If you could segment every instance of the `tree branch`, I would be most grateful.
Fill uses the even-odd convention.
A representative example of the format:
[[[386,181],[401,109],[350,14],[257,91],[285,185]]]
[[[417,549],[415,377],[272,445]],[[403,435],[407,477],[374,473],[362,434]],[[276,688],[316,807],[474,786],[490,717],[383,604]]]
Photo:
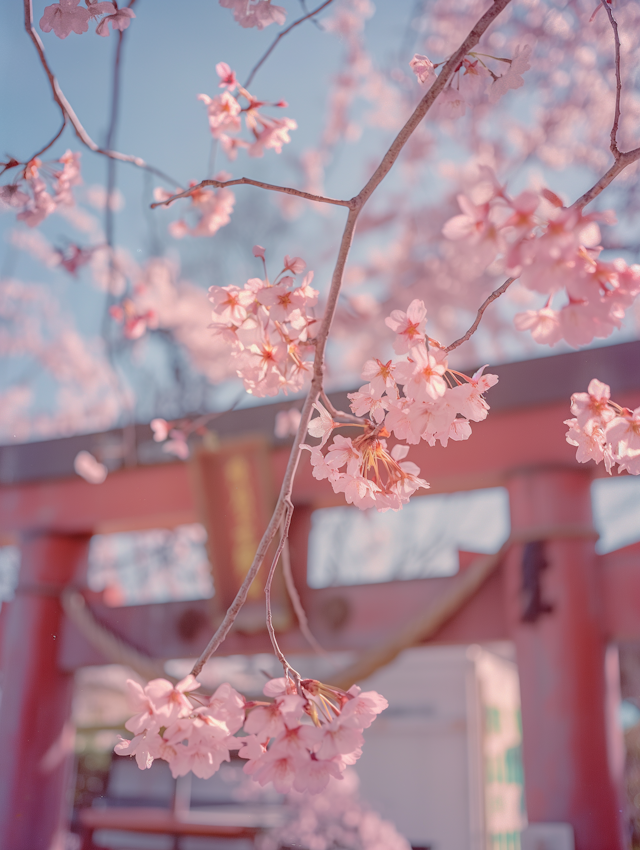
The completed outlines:
[[[447,353],[455,349],[465,342],[469,340],[478,327],[485,311],[490,304],[502,295],[517,278],[511,276],[499,287],[487,297],[477,312],[476,318],[473,323],[464,335],[455,341],[444,349]]]
[[[217,188],[223,188],[235,185],[250,185],[267,190],[274,191],[299,197],[318,202],[342,206],[352,208],[354,200],[342,200],[323,197],[288,187],[279,186],[243,177],[227,181],[220,181],[213,179],[207,179],[192,187],[165,200],[151,204],[152,209],[162,206],[167,206],[177,199],[189,197],[202,188],[209,186]]]
[[[575,209],[582,209],[595,198],[627,167],[640,159],[640,147],[627,152],[619,152],[616,161],[606,173],[585,193],[571,206]]]
[[[404,146],[449,80],[466,54],[473,49],[489,26],[506,7],[511,0],[495,0],[492,6],[477,22],[459,48],[444,65],[440,75],[420,102],[386,153],[381,163],[360,193],[350,201],[327,201],[348,207],[349,211],[341,239],[325,309],[316,340],[316,351],[310,388],[302,408],[300,420],[274,512],[261,540],[250,568],[235,598],[216,633],[192,668],[196,676],[225,638],[245,601],[251,584],[256,576],[292,502],[291,497],[294,479],[302,452],[301,448],[313,410],[313,406],[323,389],[324,355],[341,288],[345,268],[359,215],[367,201],[392,167]],[[291,194],[300,194],[313,200],[324,200],[308,194],[243,179],[222,184],[217,181],[205,181],[201,184],[222,186],[240,182]]]
[[[277,36],[265,53],[252,69],[243,87],[247,89],[257,72],[276,47],[282,38],[299,25],[316,15],[333,2],[333,0],[325,0],[319,7],[294,22]]]
[[[175,180],[160,170],[148,164],[141,158],[120,153],[116,151],[106,150],[97,145],[89,135],[78,118],[62,91],[47,61],[41,39],[33,26],[32,0],[23,0],[25,16],[25,31],[34,44],[42,65],[48,78],[54,99],[61,111],[64,121],[68,120],[73,127],[77,136],[84,145],[94,152],[119,161],[127,162],[152,173],[169,183],[179,186],[179,182]]]
[[[617,22],[613,16],[611,8],[607,0],[601,0],[603,6],[609,19],[614,35],[615,61],[616,91],[614,117],[610,137],[610,148],[613,155],[616,160],[619,158],[620,154],[617,144],[617,135],[621,111],[621,92],[622,88],[621,77],[621,63],[620,56],[621,48]]]
[[[366,185],[357,197],[363,204],[382,181],[397,159],[402,149],[433,104],[438,95],[443,91],[449,80],[460,64],[462,60],[478,43],[481,37],[495,19],[509,4],[510,0],[494,0],[493,4],[478,21],[460,46],[443,65],[441,73],[433,83],[413,113],[392,143],[382,161]]]

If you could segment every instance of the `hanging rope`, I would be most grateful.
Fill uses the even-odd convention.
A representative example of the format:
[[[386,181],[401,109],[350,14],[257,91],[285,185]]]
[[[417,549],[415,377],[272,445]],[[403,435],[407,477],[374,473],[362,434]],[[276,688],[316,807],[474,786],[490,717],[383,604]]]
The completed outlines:
[[[468,602],[499,566],[506,554],[512,546],[531,542],[564,539],[597,539],[598,533],[592,528],[574,525],[560,525],[532,529],[511,535],[496,553],[479,557],[466,569],[457,576],[447,590],[427,609],[397,631],[395,635],[360,655],[353,663],[332,677],[332,684],[346,690],[356,682],[362,681],[395,659],[403,650],[416,645],[430,638]]]
[[[65,614],[92,646],[110,663],[121,664],[129,667],[145,681],[157,678],[172,679],[165,673],[163,663],[140,652],[99,622],[88,607],[82,594],[67,587],[60,595],[60,600]]]

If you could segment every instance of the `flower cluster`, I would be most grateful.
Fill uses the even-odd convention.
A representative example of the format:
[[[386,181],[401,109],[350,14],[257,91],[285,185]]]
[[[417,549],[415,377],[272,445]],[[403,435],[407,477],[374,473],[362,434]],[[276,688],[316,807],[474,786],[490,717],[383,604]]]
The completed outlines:
[[[220,6],[233,10],[234,20],[244,28],[250,28],[255,27],[261,30],[273,23],[284,24],[286,17],[286,10],[280,6],[271,5],[271,0],[219,0]]]
[[[312,679],[301,680],[296,687],[289,678],[273,679],[264,688],[265,695],[274,698],[272,702],[247,700],[226,682],[209,697],[194,694],[200,685],[192,674],[175,685],[164,679],[152,680],[144,688],[129,679],[128,684],[138,711],[124,726],[135,735],[131,740],[122,739],[115,747],[117,754],[134,756],[140,769],[147,769],[157,757],[168,761],[174,778],[192,771],[199,778],[210,778],[235,749],[246,762],[243,770],[262,786],[271,781],[279,793],[293,789],[317,793],[325,788],[331,777],[341,779],[347,765],[359,759],[364,740],[362,732],[389,703],[375,691],[362,693],[356,685],[345,692]],[[243,729],[244,735],[236,736]]]
[[[341,782],[331,780],[323,792],[316,795],[301,794],[294,791],[287,796],[286,822],[256,837],[259,850],[279,850],[290,847],[312,848],[316,850],[334,850],[341,848],[352,850],[410,850],[411,845],[396,829],[391,822],[383,819],[357,795],[358,777],[354,769],[347,769]]]
[[[112,2],[104,2],[100,0],[85,0],[86,8],[79,5],[80,0],[58,0],[60,1],[46,7],[39,23],[42,30],[47,33],[53,31],[59,38],[64,39],[72,32],[82,34],[88,31],[89,21],[100,19],[96,28],[96,33],[101,36],[108,37],[110,33],[108,28],[109,22],[113,30],[123,31],[129,26],[131,19],[136,17],[134,13],[130,8],[119,9],[116,0]]]
[[[415,464],[403,461],[409,450],[408,446],[424,440],[431,446],[438,441],[445,447],[449,440],[466,440],[471,434],[471,422],[486,419],[489,407],[482,394],[497,382],[497,375],[483,375],[484,367],[470,377],[448,368],[446,353],[439,343],[427,337],[425,331],[427,311],[423,302],[415,299],[405,312],[395,309],[385,322],[396,334],[394,349],[398,354],[407,354],[407,360],[382,362],[376,359],[365,362],[362,377],[369,382],[349,396],[353,413],[359,417],[368,415],[368,419],[362,421],[363,435],[353,438],[336,435],[324,455],[323,450],[334,429],[345,425],[334,421],[328,411],[319,402],[314,405],[320,415],[309,422],[308,432],[322,441],[316,446],[302,446],[309,450],[315,478],[329,480],[335,492],[344,492],[346,501],[364,509],[374,507],[380,511],[399,510],[416,490],[429,488],[428,483],[419,477],[420,470]],[[392,435],[402,442],[389,451],[386,440]]]
[[[494,104],[510,90],[519,88],[525,84],[521,75],[530,69],[531,47],[526,44],[517,46],[512,59],[491,56],[481,53],[473,52],[463,59],[444,90],[435,101],[434,106],[436,117],[454,119],[463,116],[467,108],[476,106],[482,103]],[[433,64],[427,56],[416,54],[409,64],[420,83],[429,86],[436,78],[435,69],[439,66]],[[488,65],[486,59],[508,64],[507,70],[501,75],[496,74]]]
[[[234,160],[240,147],[246,149],[251,157],[262,157],[265,149],[272,149],[280,153],[283,145],[290,142],[289,131],[297,128],[297,124],[292,118],[272,118],[264,115],[258,110],[264,106],[286,107],[287,103],[282,101],[272,104],[258,100],[239,84],[234,73],[225,62],[217,63],[216,70],[221,80],[219,87],[225,90],[213,98],[205,94],[197,96],[207,107],[210,128],[212,135],[220,144],[230,160]],[[246,127],[253,139],[249,141],[237,137],[242,128],[241,116],[244,116]],[[244,108],[233,93],[237,88],[237,95],[246,101]]]
[[[525,190],[512,200],[486,167],[485,197],[473,200],[460,194],[458,200],[462,213],[448,220],[442,231],[448,239],[464,243],[471,248],[483,268],[496,261],[510,277],[517,277],[528,290],[546,295],[546,304],[540,309],[517,313],[514,324],[518,330],[530,330],[536,342],[553,346],[562,339],[574,347],[586,346],[596,338],[605,338],[620,326],[626,310],[640,292],[640,265],[629,266],[620,258],[608,263],[599,258],[601,251],[599,222],[614,223],[611,213],[584,213],[578,208],[564,208],[560,198],[549,190],[538,192]],[[564,295],[564,303],[557,309],[552,308],[553,298]]]
[[[17,181],[0,187],[0,201],[8,206],[20,209],[17,218],[31,227],[37,226],[59,206],[74,206],[74,200],[71,187],[81,183],[79,159],[80,153],[68,150],[59,159],[44,166],[40,159],[32,159],[25,167]],[[54,166],[62,166],[58,170]]]
[[[184,236],[203,237],[213,236],[220,228],[225,226],[229,223],[235,202],[235,194],[228,188],[223,187],[217,190],[212,190],[208,188],[198,188],[191,192],[189,196],[191,200],[191,212],[197,217],[195,225],[191,226],[182,218],[169,224],[168,231],[174,238],[183,238]],[[159,187],[154,190],[155,201],[162,203],[173,197],[172,193]],[[230,175],[225,172],[219,172],[214,178],[221,182],[230,179]],[[183,189],[177,188],[175,194],[181,193]],[[197,185],[195,181],[190,181],[190,186]]]
[[[305,358],[312,353],[316,322],[310,311],[317,303],[318,291],[312,288],[313,272],[308,272],[299,286],[294,287],[294,276],[304,271],[306,264],[301,258],[285,256],[284,267],[272,284],[267,276],[264,249],[254,245],[254,255],[262,260],[266,279],[251,278],[242,289],[233,285],[224,287],[212,286],[209,290],[209,298],[213,305],[213,322],[211,327],[216,335],[220,335],[230,344],[231,354],[237,365],[237,373],[249,393],[259,397],[274,396],[282,389],[286,393],[300,390],[310,372],[311,362]]]
[[[610,473],[613,466],[618,463],[618,472],[625,471],[633,475],[640,475],[640,407],[633,410],[621,407],[610,399],[610,387],[594,378],[589,384],[587,393],[574,393],[571,398],[571,411],[575,417],[564,422],[571,427],[566,436],[567,442],[577,448],[576,459],[582,463],[592,460],[598,464],[604,460],[606,470]]]
[[[156,312],[151,309],[145,310],[141,310],[131,298],[124,298],[120,304],[113,305],[109,309],[109,313],[112,318],[123,325],[123,332],[125,337],[132,340],[139,339],[144,335],[148,328],[157,328],[158,324]]]

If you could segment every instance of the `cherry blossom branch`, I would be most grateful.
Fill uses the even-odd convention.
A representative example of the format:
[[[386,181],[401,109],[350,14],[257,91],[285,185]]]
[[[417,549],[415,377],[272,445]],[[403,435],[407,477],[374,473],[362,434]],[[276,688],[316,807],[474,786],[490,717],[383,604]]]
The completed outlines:
[[[261,540],[249,570],[235,598],[214,635],[192,669],[193,676],[197,676],[205,664],[224,640],[247,597],[249,589],[262,564],[287,512],[293,507],[291,497],[294,479],[302,452],[301,446],[306,436],[314,405],[323,389],[325,348],[337,306],[347,259],[352,243],[359,214],[371,195],[392,167],[409,138],[432,106],[438,94],[442,91],[464,57],[475,46],[493,21],[509,4],[510,0],[495,0],[490,9],[479,19],[458,49],[443,66],[441,73],[422,99],[391,145],[375,172],[358,195],[350,201],[334,202],[348,207],[349,211],[340,243],[324,313],[316,339],[316,351],[310,388],[302,408],[300,421],[288,461],[275,509]],[[242,178],[229,184],[246,182],[263,188],[275,188]],[[279,187],[275,190],[295,195],[300,193]],[[203,184],[225,186],[217,181],[203,181]],[[321,200],[312,195],[311,200]]]
[[[621,111],[621,92],[622,88],[621,75],[621,61],[620,57],[621,49],[618,27],[617,22],[614,17],[610,6],[607,0],[601,0],[603,6],[609,19],[614,35],[615,61],[616,92],[614,118],[611,131],[610,142],[610,149],[615,159],[619,159],[620,153],[617,144],[617,135]]]
[[[257,72],[273,51],[277,46],[281,39],[299,25],[316,15],[333,2],[333,0],[325,0],[319,7],[294,22],[277,36],[265,53],[255,65],[251,71],[243,87],[247,90]]]
[[[484,312],[490,304],[502,295],[517,278],[515,277],[510,277],[499,287],[488,296],[478,310],[476,317],[473,323],[464,335],[452,343],[444,349],[447,353],[458,347],[470,339],[477,329],[482,319]]]
[[[347,257],[352,241],[359,209],[350,209],[342,236],[325,311],[316,340],[316,355],[314,361],[311,385],[302,409],[300,422],[288,461],[275,509],[258,547],[252,563],[233,602],[227,611],[221,624],[205,649],[196,662],[192,670],[194,676],[198,675],[206,662],[223,642],[232,626],[247,597],[249,589],[265,558],[268,550],[280,527],[285,513],[292,504],[291,497],[293,482],[302,451],[300,447],[306,437],[308,424],[313,412],[313,407],[322,389],[324,366],[324,351],[337,304]]]
[[[313,201],[353,208],[354,200],[346,200],[334,199],[316,195],[288,187],[279,186],[243,177],[227,181],[220,181],[213,179],[206,179],[189,189],[170,197],[165,200],[152,203],[150,208],[154,209],[160,206],[167,206],[177,199],[189,197],[194,193],[203,188],[209,186],[216,188],[223,188],[235,185],[250,185],[267,190],[279,192],[307,199]]]
[[[25,30],[35,47],[42,65],[48,78],[54,99],[60,109],[64,120],[70,122],[81,142],[93,152],[117,160],[130,163],[156,175],[165,181],[179,186],[179,182],[175,180],[160,170],[146,163],[142,158],[102,148],[92,139],[80,121],[61,89],[56,78],[51,69],[46,58],[42,41],[33,26],[32,0],[23,0],[25,16]]]
[[[582,209],[608,187],[613,180],[627,167],[640,159],[640,147],[627,152],[619,152],[616,161],[606,173],[585,193],[571,206],[575,209]]]

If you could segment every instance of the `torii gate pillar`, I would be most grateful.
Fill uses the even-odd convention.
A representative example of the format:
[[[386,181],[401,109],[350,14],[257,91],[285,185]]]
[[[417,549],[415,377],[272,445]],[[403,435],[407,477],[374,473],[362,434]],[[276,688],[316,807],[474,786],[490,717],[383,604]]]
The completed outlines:
[[[60,589],[71,582],[86,558],[90,537],[52,534],[32,535],[22,541],[20,576],[17,597],[10,603],[4,627],[2,668],[4,676],[0,721],[4,743],[0,771],[0,850],[57,850],[62,848],[69,815],[71,810],[69,772],[73,762],[74,733],[69,724],[73,691],[73,674],[60,672],[57,662],[62,611],[59,599]]]
[[[567,536],[547,541],[527,551],[528,564],[524,564],[524,546],[514,547],[507,560],[507,608],[519,666],[522,707],[525,788],[529,822],[569,822],[574,828],[576,850],[623,850],[617,785],[608,756],[605,663],[606,646],[601,613],[602,597],[596,563],[595,536],[589,537],[592,522],[589,472],[556,468],[524,471],[515,475],[509,483],[512,534],[543,528],[568,526]],[[538,594],[523,621],[526,603]],[[572,537],[570,526],[577,528]]]

